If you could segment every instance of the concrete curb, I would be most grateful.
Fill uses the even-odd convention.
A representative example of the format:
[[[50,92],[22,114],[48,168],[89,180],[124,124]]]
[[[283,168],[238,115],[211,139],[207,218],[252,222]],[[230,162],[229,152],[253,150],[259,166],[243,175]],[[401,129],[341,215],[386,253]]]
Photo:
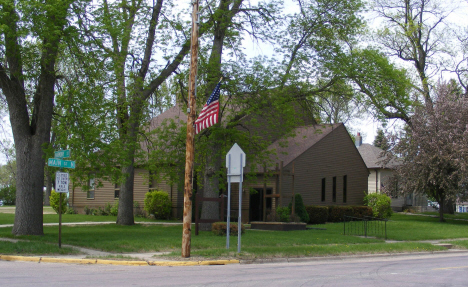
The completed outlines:
[[[219,265],[238,264],[241,262],[238,260],[218,260],[196,261],[126,261],[114,260],[92,259],[85,259],[63,258],[44,257],[24,256],[0,255],[0,260],[9,261],[38,262],[37,263],[45,262],[43,263],[58,263],[81,264],[101,264],[114,265],[137,266],[190,266],[213,265]]]

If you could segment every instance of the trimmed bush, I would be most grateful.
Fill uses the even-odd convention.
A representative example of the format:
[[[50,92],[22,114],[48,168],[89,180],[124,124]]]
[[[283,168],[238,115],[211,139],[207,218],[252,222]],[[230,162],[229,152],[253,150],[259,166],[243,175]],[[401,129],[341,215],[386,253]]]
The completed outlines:
[[[212,232],[216,235],[221,236],[225,236],[227,233],[227,223],[225,222],[216,222],[212,224]],[[238,233],[238,224],[236,223],[230,223],[230,235],[237,235]],[[241,224],[241,234],[244,234],[245,232],[245,228],[243,224]]]
[[[327,222],[328,218],[328,207],[326,206],[305,206],[305,209],[308,214],[309,218],[308,224],[324,224]]]
[[[390,218],[393,213],[393,212],[391,208],[391,201],[390,197],[384,194],[376,193],[372,193],[367,195],[364,197],[364,204],[372,208],[373,212],[373,216],[379,218]]]
[[[295,214],[299,217],[301,222],[308,223],[309,221],[309,215],[304,205],[302,197],[300,194],[295,194]],[[289,209],[292,210],[292,201],[289,205]]]
[[[367,206],[352,206],[353,212],[353,217],[363,218],[366,217],[372,217],[373,215],[373,211],[371,207]]]
[[[167,193],[162,191],[154,191],[146,193],[144,203],[144,210],[149,214],[154,214],[155,219],[169,219],[170,217],[172,204]]]
[[[60,194],[60,193],[55,192],[55,191],[53,188],[51,191],[51,194],[49,198],[50,202],[50,205],[58,215],[59,212]],[[64,214],[67,212],[67,208],[68,200],[66,196],[67,195],[62,195],[62,200],[61,213]]]
[[[278,207],[277,209],[276,207],[277,219],[281,222],[290,222],[291,210],[287,207]]]
[[[345,215],[348,216],[353,216],[353,210],[351,206],[328,206],[329,211],[328,216],[328,222],[342,222],[343,220]]]

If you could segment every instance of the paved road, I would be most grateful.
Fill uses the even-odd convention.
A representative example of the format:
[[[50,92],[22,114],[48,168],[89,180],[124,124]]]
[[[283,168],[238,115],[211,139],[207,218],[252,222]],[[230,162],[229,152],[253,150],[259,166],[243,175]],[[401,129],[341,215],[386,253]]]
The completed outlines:
[[[427,286],[468,286],[468,253],[456,253],[454,254],[420,255],[392,256],[388,257],[325,259],[299,263],[285,263],[217,266],[174,267],[139,266],[83,265],[48,263],[14,262],[0,261],[0,286],[159,286],[295,286]]]

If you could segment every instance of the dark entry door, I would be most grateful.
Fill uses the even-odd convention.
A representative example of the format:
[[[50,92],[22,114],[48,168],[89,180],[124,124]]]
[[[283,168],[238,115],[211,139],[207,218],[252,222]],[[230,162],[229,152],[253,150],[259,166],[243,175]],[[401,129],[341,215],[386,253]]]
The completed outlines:
[[[263,192],[263,188],[257,188],[255,189],[256,193],[254,194],[250,194],[250,212],[249,221],[263,221],[263,199],[264,197]],[[267,198],[266,203],[266,211],[271,210],[271,198]],[[272,189],[267,187],[266,191],[267,195],[272,193]]]

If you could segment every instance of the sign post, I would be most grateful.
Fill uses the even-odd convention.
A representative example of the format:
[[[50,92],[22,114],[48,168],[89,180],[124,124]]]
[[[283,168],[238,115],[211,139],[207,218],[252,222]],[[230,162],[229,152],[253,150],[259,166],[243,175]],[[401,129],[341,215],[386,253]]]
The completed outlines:
[[[61,234],[62,212],[62,205],[63,201],[62,197],[62,193],[69,193],[69,173],[58,171],[56,173],[55,190],[59,195],[59,206],[58,210],[59,216],[59,234],[58,243],[60,249],[61,247]],[[55,158],[48,158],[48,166],[55,167],[59,167],[60,169],[65,168],[70,168],[75,169],[75,161],[67,160],[63,160],[62,158],[70,157],[70,150],[61,150],[54,153]]]
[[[229,249],[230,223],[230,209],[231,187],[232,182],[239,182],[239,203],[238,226],[238,253],[240,253],[241,247],[241,226],[242,204],[242,192],[243,170],[245,166],[246,157],[245,154],[239,146],[235,143],[230,150],[226,156],[226,166],[228,169],[227,175],[228,177],[228,201],[227,222],[226,233],[227,231],[226,248]]]

